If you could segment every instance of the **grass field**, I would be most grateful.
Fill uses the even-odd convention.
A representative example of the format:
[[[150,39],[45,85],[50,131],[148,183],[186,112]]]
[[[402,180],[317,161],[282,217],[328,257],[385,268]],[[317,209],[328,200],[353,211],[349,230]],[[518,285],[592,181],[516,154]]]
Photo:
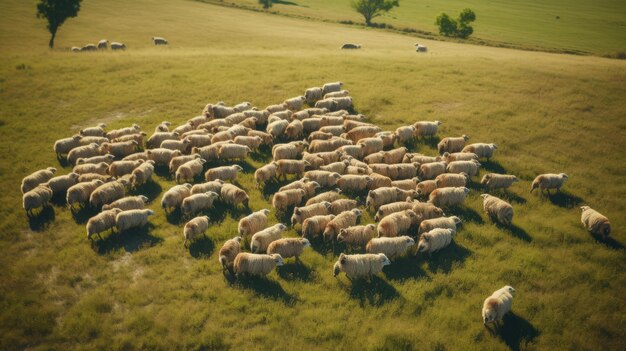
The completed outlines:
[[[0,22],[0,251],[0,349],[120,349],[181,349],[426,350],[622,349],[626,341],[625,255],[626,141],[626,62],[601,58],[559,55],[428,41],[429,53],[417,56],[412,47],[414,37],[282,17],[188,1],[86,1],[77,19],[69,20],[59,31],[56,50],[48,51],[45,24],[35,19],[33,3],[14,0],[0,1],[0,12],[13,14]],[[182,244],[182,220],[176,216],[166,217],[159,204],[161,193],[173,185],[173,180],[155,176],[157,182],[141,189],[152,201],[149,207],[157,212],[148,228],[128,236],[105,235],[103,241],[93,246],[87,241],[84,227],[89,211],[73,216],[61,202],[30,221],[21,208],[20,181],[26,174],[51,165],[69,173],[54,157],[52,142],[89,125],[105,121],[112,129],[138,122],[149,134],[162,119],[178,124],[200,113],[206,102],[251,102],[260,108],[302,93],[305,88],[341,79],[355,99],[356,109],[387,130],[418,120],[442,119],[440,136],[469,134],[472,141],[496,142],[500,149],[479,175],[492,171],[516,174],[523,180],[502,195],[514,204],[515,215],[512,230],[495,226],[482,211],[477,184],[465,206],[450,211],[465,221],[453,245],[430,259],[420,256],[400,259],[369,283],[333,278],[331,271],[337,256],[318,244],[304,254],[302,267],[290,262],[264,279],[235,282],[225,278],[215,256],[223,242],[236,234],[236,222],[246,211],[226,208],[204,238],[185,250]],[[518,293],[501,335],[493,337],[482,327],[480,311],[484,297],[507,283],[515,287]],[[588,204],[611,218],[614,239],[599,243],[581,227],[579,205]],[[527,193],[535,174],[566,171],[570,177],[561,194],[547,197]],[[270,199],[252,185],[252,170],[267,161],[267,155],[257,155],[242,163],[246,171],[239,183],[251,194],[250,209],[268,208]],[[126,42],[128,51],[72,54],[65,49],[104,39]],[[345,41],[360,42],[365,49],[351,52],[336,50]],[[164,36],[172,43],[167,47],[152,47],[149,37]],[[411,148],[432,155],[432,146],[419,143]]]
[[[435,23],[436,17],[444,12],[456,18],[462,9],[471,8],[477,14],[477,21],[473,24],[474,30],[473,40],[485,41],[491,45],[502,45],[552,51],[563,51],[600,54],[607,54],[622,51],[626,48],[626,22],[624,18],[626,7],[624,2],[616,0],[585,1],[531,0],[519,2],[502,0],[490,1],[481,0],[473,1],[402,0],[399,7],[380,17],[374,19],[374,22],[390,24],[398,28],[411,28],[432,33],[439,33]],[[363,18],[350,7],[351,0],[296,0],[292,1],[275,1],[270,11],[288,15],[301,16],[325,20],[363,22]],[[220,4],[233,4],[247,7],[260,8],[257,0],[199,0]]]

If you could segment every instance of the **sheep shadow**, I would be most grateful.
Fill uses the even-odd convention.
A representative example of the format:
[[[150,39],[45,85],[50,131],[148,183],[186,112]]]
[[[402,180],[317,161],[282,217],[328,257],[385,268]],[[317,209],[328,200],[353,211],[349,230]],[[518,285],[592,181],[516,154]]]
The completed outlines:
[[[514,193],[502,190],[498,192],[502,198],[503,198],[509,201],[511,203],[524,204],[528,201],[526,199]]]
[[[61,206],[65,207],[67,203],[66,198],[66,192],[61,193],[63,194],[54,194],[50,201],[50,203],[51,203],[56,206]]]
[[[41,211],[35,215],[29,215],[27,214],[29,226],[30,230],[37,232],[41,231],[46,230],[55,219],[55,213],[53,208],[49,206],[45,206],[47,207],[43,207]]]
[[[379,307],[401,296],[395,288],[379,277],[374,275],[369,282],[364,279],[357,279],[352,282],[349,292],[350,297],[354,299],[358,299],[361,307],[365,307],[367,305]]]
[[[106,254],[123,248],[126,252],[134,252],[143,248],[147,248],[155,245],[163,241],[163,239],[150,234],[150,231],[153,225],[149,223],[147,225],[141,228],[134,228],[121,232],[114,232],[100,240],[94,240],[92,243],[92,248],[100,255]]]
[[[249,155],[250,159],[256,162],[262,163],[265,164],[271,163],[272,158],[271,155],[271,148],[267,147],[262,147],[256,152],[254,152]]]
[[[593,238],[598,242],[603,244],[609,248],[615,250],[622,250],[626,249],[626,248],[623,244],[611,237],[605,238],[601,235],[590,233]]]
[[[513,311],[503,317],[503,326],[500,327],[499,331],[499,335],[501,338],[512,351],[518,351],[522,349],[527,349],[528,344],[533,342],[540,334],[540,331],[525,319],[517,315]]]
[[[170,174],[169,170],[169,166],[160,165],[156,165],[153,173],[161,177],[169,180],[173,179],[172,174]]]
[[[315,274],[312,269],[301,262],[294,262],[276,268],[278,275],[283,279],[289,281],[299,280],[300,281],[311,281],[315,279]]]
[[[215,249],[215,245],[213,241],[205,235],[198,238],[189,244],[189,252],[191,256],[197,259],[204,258],[208,258],[212,253]]]
[[[472,251],[464,247],[459,245],[453,240],[449,246],[434,254],[429,258],[427,258],[428,270],[433,273],[441,271],[446,274],[450,273],[453,266],[463,264],[466,259],[472,254]]]
[[[529,243],[532,242],[533,238],[522,228],[521,228],[514,224],[511,224],[510,227],[497,222],[495,223],[498,228],[511,234],[517,238],[524,241]]]
[[[435,136],[426,137],[422,137],[423,144],[435,149],[437,148],[437,144],[441,141],[440,137],[435,135]],[[415,139],[418,141],[419,141],[419,139]]]
[[[282,185],[279,181],[271,181],[264,184],[261,190],[264,199],[267,200],[272,196],[279,190]]]
[[[248,276],[235,278],[232,274],[228,280],[231,284],[233,286],[252,291],[259,296],[283,302],[285,305],[292,306],[296,303],[296,298],[285,291],[280,284],[275,281],[265,278],[267,277]]]
[[[246,161],[243,161],[241,162],[234,163],[232,164],[237,164],[242,167],[243,171],[243,173],[248,174],[253,174],[256,170],[258,168]]]
[[[98,214],[100,212],[95,209],[94,209],[87,205],[87,206],[82,207],[77,210],[74,208],[70,211],[74,220],[77,224],[83,224],[87,222],[90,218]]]
[[[548,193],[548,197],[551,202],[555,205],[565,208],[573,208],[579,206],[583,201],[583,199],[577,196],[563,191],[560,191],[555,194]]]
[[[468,222],[474,222],[478,224],[483,224],[484,221],[478,212],[468,207],[464,206],[457,206],[454,210],[454,214],[458,216],[462,221],[463,223]],[[449,216],[447,209],[443,211]]]
[[[160,195],[162,191],[162,187],[157,182],[153,181],[149,181],[149,182],[142,185],[132,190],[129,194],[136,195],[143,195],[148,198],[150,202],[156,199]]]
[[[291,217],[293,213],[293,211],[296,206],[291,206],[286,209],[287,210],[281,211],[276,211],[275,214],[275,218],[279,221],[277,222],[282,223],[290,227],[291,227]]]
[[[165,211],[165,215],[167,222],[174,225],[178,225],[182,224],[185,220],[182,211],[180,207],[176,207],[173,211],[167,212],[169,211]]]
[[[69,167],[73,167],[73,166],[67,159],[67,157],[59,157],[57,154],[57,159],[59,163],[59,165],[63,168]]]
[[[415,256],[411,256],[407,255],[397,259],[393,261],[391,265],[384,267],[383,272],[386,278],[390,280],[399,281],[403,281],[407,279],[418,279],[425,276],[426,272],[417,265],[417,261]]]
[[[479,162],[481,163],[481,167],[490,172],[491,173],[506,174],[506,169],[497,161],[492,160],[488,160],[488,161]]]

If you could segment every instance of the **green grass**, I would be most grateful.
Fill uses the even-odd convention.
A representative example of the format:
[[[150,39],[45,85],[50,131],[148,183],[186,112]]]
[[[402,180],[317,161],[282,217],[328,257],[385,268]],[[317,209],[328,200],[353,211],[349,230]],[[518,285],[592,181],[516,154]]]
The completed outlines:
[[[402,0],[399,7],[393,9],[389,13],[374,19],[374,22],[390,24],[398,28],[409,28],[432,33],[439,33],[435,23],[436,17],[444,12],[456,18],[462,9],[470,7],[477,14],[477,21],[472,24],[474,28],[473,41],[485,42],[489,45],[502,45],[540,50],[574,52],[601,54],[611,54],[626,49],[626,22],[624,18],[626,7],[624,1],[612,0],[589,1],[577,0],[564,2],[558,0],[498,1],[470,1]],[[302,16],[321,20],[363,22],[363,18],[350,7],[351,0],[295,0],[293,1],[276,1],[269,11],[294,16]],[[199,0],[213,3],[260,8],[257,0]]]
[[[626,63],[594,57],[580,57],[426,41],[431,51],[423,56],[406,49],[415,40],[406,36],[262,14],[187,1],[128,1],[85,2],[78,18],[67,21],[57,36],[58,50],[49,51],[44,23],[34,18],[34,5],[15,0],[0,2],[0,12],[14,14],[0,23],[0,251],[0,349],[229,349],[444,349],[448,350],[553,349],[621,349],[626,339],[626,302],[621,290],[626,284],[625,243],[626,149]],[[75,218],[60,204],[31,222],[21,208],[20,179],[35,170],[54,165],[65,173],[52,152],[53,141],[104,120],[112,129],[137,122],[149,133],[162,119],[178,124],[199,113],[205,103],[223,100],[230,104],[248,100],[259,108],[302,93],[305,88],[336,80],[344,81],[355,100],[357,110],[387,129],[422,119],[442,119],[441,136],[469,134],[473,141],[498,142],[496,157],[481,172],[504,170],[522,178],[505,196],[514,204],[514,229],[502,229],[492,224],[482,211],[477,186],[464,207],[450,211],[465,220],[454,245],[431,258],[402,258],[369,283],[331,277],[335,255],[320,249],[306,251],[302,267],[289,263],[266,279],[232,283],[223,276],[215,254],[225,240],[235,235],[241,211],[225,210],[225,218],[208,230],[208,236],[187,250],[182,247],[182,221],[166,217],[159,207],[160,193],[174,184],[161,176],[145,190],[156,213],[149,228],[123,237],[106,235],[101,243],[92,247],[85,237],[85,213]],[[507,283],[519,291],[502,337],[491,337],[481,325],[480,310],[485,296]],[[611,218],[615,238],[607,244],[596,241],[581,227],[578,206],[589,204]],[[562,194],[550,198],[527,194],[534,175],[545,172],[567,172],[570,176]],[[103,39],[126,42],[127,52],[71,54],[63,49]],[[269,202],[252,184],[252,169],[263,162],[251,159],[240,183],[251,194],[251,209],[269,208]],[[349,53],[336,50],[342,41],[361,42],[366,48]],[[148,39],[156,35],[167,37],[170,47],[153,47]],[[434,155],[434,148],[420,143],[415,149]]]

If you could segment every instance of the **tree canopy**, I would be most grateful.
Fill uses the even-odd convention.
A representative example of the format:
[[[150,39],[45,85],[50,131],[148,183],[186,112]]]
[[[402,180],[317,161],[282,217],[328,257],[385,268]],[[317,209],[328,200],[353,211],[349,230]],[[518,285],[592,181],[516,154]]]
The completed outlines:
[[[49,47],[53,48],[55,36],[58,29],[65,21],[67,18],[76,17],[80,9],[80,4],[82,0],[40,0],[37,4],[37,18],[45,18],[48,22],[47,28],[51,34],[51,38],[49,42]]]

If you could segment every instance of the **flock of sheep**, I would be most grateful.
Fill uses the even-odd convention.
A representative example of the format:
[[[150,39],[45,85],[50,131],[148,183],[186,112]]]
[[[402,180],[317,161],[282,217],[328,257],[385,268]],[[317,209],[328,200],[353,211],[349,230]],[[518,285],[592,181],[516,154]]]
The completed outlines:
[[[105,39],[101,39],[97,45],[92,43],[81,47],[71,47],[70,51],[75,52],[82,52],[91,51],[106,50],[109,45],[109,41]],[[120,42],[111,42],[110,45],[111,50],[124,50],[127,48],[125,44]],[[153,40],[154,45],[167,45],[168,41],[164,38],[160,37],[152,37],[152,42]]]
[[[210,218],[201,213],[214,207],[217,202],[235,207],[248,207],[248,193],[234,184],[243,167],[228,162],[242,159],[264,147],[271,148],[272,161],[255,170],[254,179],[259,187],[296,177],[273,194],[272,205],[278,214],[292,213],[290,225],[302,233],[299,238],[282,238],[288,224],[268,224],[270,211],[262,208],[239,220],[237,236],[225,242],[217,256],[223,268],[237,275],[265,275],[291,257],[298,261],[302,252],[314,240],[345,244],[348,250],[363,250],[360,254],[341,253],[334,267],[334,275],[344,272],[350,279],[370,278],[410,249],[429,255],[450,245],[461,223],[461,218],[444,214],[462,204],[470,191],[467,187],[481,167],[479,160],[491,158],[497,148],[495,144],[481,143],[467,144],[468,136],[444,137],[437,145],[439,157],[409,152],[404,145],[420,138],[431,138],[437,134],[440,121],[421,121],[389,131],[367,122],[365,116],[346,112],[352,109],[352,99],[339,81],[306,90],[305,94],[261,110],[246,102],[230,107],[221,102],[207,105],[200,115],[175,128],[170,128],[170,122],[161,122],[150,137],[137,125],[106,132],[104,124],[80,130],[79,134],[55,141],[54,150],[59,158],[65,157],[74,167],[70,174],[55,176],[55,167],[40,170],[24,178],[22,183],[23,205],[29,216],[38,208],[48,205],[53,195],[64,196],[70,208],[88,206],[101,211],[86,223],[87,236],[90,240],[106,231],[115,229],[121,232],[146,225],[153,211],[145,208],[148,198],[142,195],[127,197],[129,189],[139,189],[150,180],[156,167],[167,167],[178,183],[163,194],[161,204],[165,212],[179,209],[188,220],[183,229],[184,245],[204,234],[210,225]],[[510,309],[515,290],[508,285],[486,298],[482,311],[484,324],[499,322]],[[513,206],[492,194],[481,194],[485,213],[506,227],[512,224]],[[584,205],[581,220],[587,230],[607,237],[611,231],[607,217]],[[538,175],[532,183],[531,190],[559,190],[569,177],[562,173]],[[479,182],[489,191],[507,188],[519,180],[513,175],[489,173]],[[374,210],[376,224],[358,224],[363,211]],[[356,197],[366,195],[365,208],[360,210]],[[204,182],[191,184],[203,174]],[[426,203],[415,199],[428,197]]]

